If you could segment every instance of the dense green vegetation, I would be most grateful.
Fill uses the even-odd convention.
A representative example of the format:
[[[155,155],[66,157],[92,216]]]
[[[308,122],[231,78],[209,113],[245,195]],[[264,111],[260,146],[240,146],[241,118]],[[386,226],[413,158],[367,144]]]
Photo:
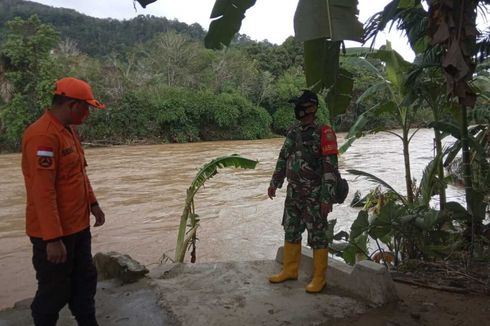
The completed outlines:
[[[174,20],[143,15],[131,20],[100,19],[83,15],[71,9],[55,8],[32,2],[15,0],[0,0],[0,26],[2,26],[2,39],[5,34],[4,24],[16,17],[26,19],[35,13],[45,23],[54,26],[60,33],[62,39],[69,39],[75,41],[80,51],[94,57],[103,57],[110,53],[120,53],[139,43],[145,43],[151,40],[155,34],[170,31],[185,34],[191,39],[200,40],[204,38],[205,32],[199,24],[188,25]]]
[[[417,57],[414,63],[406,62],[388,43],[379,50],[368,53],[362,49],[353,49],[376,77],[355,102],[370,107],[356,116],[342,150],[346,150],[354,140],[368,133],[387,132],[400,139],[403,145],[403,152],[407,195],[398,192],[386,182],[369,173],[356,170],[347,170],[352,174],[366,177],[380,185],[361,200],[359,193],[353,205],[363,207],[349,233],[343,230],[334,235],[335,220],[329,220],[331,240],[345,240],[334,251],[351,264],[361,255],[374,260],[392,260],[397,267],[412,260],[451,260],[458,265],[468,268],[478,261],[489,263],[489,240],[484,234],[490,225],[483,225],[490,190],[488,183],[490,172],[488,161],[489,138],[488,101],[488,68],[475,69],[477,65],[476,58],[481,62],[488,61],[489,47],[488,32],[480,34],[476,25],[477,13],[488,14],[488,0],[459,1],[391,0],[382,11],[371,17],[364,29],[364,41],[370,40],[392,23],[404,31]],[[360,40],[362,32],[357,16],[357,2],[334,2],[299,0],[294,19],[296,38],[304,43],[304,69],[307,86],[316,91],[322,91],[331,117],[343,116],[351,105],[354,79],[362,79],[345,69],[345,61],[340,65],[340,41],[345,40]],[[230,44],[233,34],[238,31],[245,12],[256,1],[216,0],[211,16],[217,18],[211,25],[205,39],[206,48],[221,49],[223,44]],[[434,131],[435,156],[425,169],[419,184],[412,178],[409,147],[424,108],[430,108],[428,118]],[[447,201],[445,187],[449,181],[444,172],[444,167],[454,163],[458,152],[462,152],[463,177],[465,188],[466,209],[458,203]],[[457,140],[454,144],[443,150],[442,139],[449,134]],[[439,210],[429,204],[434,195],[439,195]],[[391,117],[387,122],[396,123],[397,130],[390,130],[390,124],[376,119]],[[477,125],[468,128],[468,121]],[[375,244],[376,248],[367,245]]]
[[[84,79],[93,85],[95,94],[108,106],[107,110],[95,112],[81,131],[84,141],[91,143],[174,142],[227,139],[257,139],[285,133],[294,121],[293,113],[287,100],[305,86],[302,45],[291,37],[279,46],[266,41],[256,42],[243,35],[235,36],[232,47],[219,51],[206,50],[203,45],[204,31],[198,24],[190,25],[157,17],[143,16],[130,20],[97,19],[80,14],[72,10],[53,8],[25,1],[1,0],[0,5],[0,39],[0,151],[18,150],[23,129],[41,114],[50,101],[50,89],[56,79],[67,75]],[[333,121],[337,130],[347,130],[360,114],[377,102],[382,101],[383,94],[376,95],[360,105],[355,104],[355,100],[370,86],[377,77],[355,57],[343,56],[341,64],[355,75],[354,98],[347,112]],[[394,119],[388,115],[376,117],[374,122],[394,126]],[[321,121],[329,121],[327,110],[322,103]],[[378,60],[371,60],[372,64],[384,69]],[[427,121],[422,114],[415,124]]]
[[[282,45],[254,41],[244,35],[237,34],[226,49],[214,51],[204,48],[205,31],[198,25],[188,25],[163,18],[143,16],[127,21],[96,19],[79,14],[72,10],[56,9],[24,1],[0,0],[0,151],[18,150],[22,130],[38,117],[49,104],[51,88],[57,78],[69,75],[90,81],[98,98],[108,106],[107,110],[96,111],[81,131],[84,141],[92,143],[176,142],[227,139],[257,139],[285,133],[294,122],[293,113],[287,100],[306,86],[305,71],[313,88],[318,77],[322,85],[320,121],[332,123],[338,132],[349,130],[346,148],[356,139],[368,133],[389,132],[402,140],[405,170],[406,193],[399,193],[388,184],[370,173],[354,170],[348,171],[381,185],[363,197],[359,193],[352,204],[362,208],[349,233],[344,230],[334,235],[332,220],[330,233],[332,240],[343,240],[336,253],[352,264],[359,255],[372,256],[370,244],[376,243],[375,251],[392,255],[395,265],[414,259],[429,260],[455,259],[465,264],[469,259],[489,262],[488,222],[485,218],[490,190],[490,166],[488,162],[490,147],[488,32],[476,42],[476,35],[461,39],[463,27],[474,31],[476,5],[487,1],[452,2],[468,6],[467,14],[450,18],[459,22],[459,32],[445,38],[435,47],[428,42],[427,33],[430,17],[421,0],[406,1],[393,0],[367,24],[365,37],[369,39],[392,22],[405,31],[417,56],[414,63],[405,62],[390,46],[367,54],[365,49],[351,49],[341,56],[336,78],[329,74],[337,65],[339,43],[332,47],[333,58],[327,61],[315,55],[319,40],[299,42],[290,36]],[[419,126],[433,127],[436,152],[419,182],[412,180],[409,151],[410,141]],[[445,85],[459,69],[441,70],[447,43],[475,50],[457,63],[471,67],[465,78],[466,91],[450,98]],[[453,177],[445,175],[444,167],[452,165],[463,172],[467,196],[467,208],[447,200],[444,190]],[[330,117],[341,97],[332,99],[331,93],[350,93],[347,74],[354,80],[352,97],[345,113]],[[447,148],[442,148],[442,138],[452,135],[457,141]],[[452,13],[447,6],[437,7],[443,2],[433,2],[435,10]],[[441,206],[437,210],[429,203],[436,194]],[[222,45],[207,34],[208,44]],[[463,163],[454,164],[463,148]],[[476,56],[481,60],[477,66],[472,61]],[[186,218],[196,221],[192,211]],[[336,89],[343,82],[346,89]]]

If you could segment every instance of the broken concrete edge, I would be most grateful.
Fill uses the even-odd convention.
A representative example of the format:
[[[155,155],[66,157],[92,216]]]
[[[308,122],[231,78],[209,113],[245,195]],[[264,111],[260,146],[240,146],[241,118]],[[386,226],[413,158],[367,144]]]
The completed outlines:
[[[274,260],[264,260],[266,261],[218,262],[194,264],[184,263],[161,264],[153,267],[148,274],[139,280],[139,284],[147,284],[149,289],[155,293],[154,301],[160,308],[162,313],[172,321],[172,325],[179,325],[183,323],[182,314],[176,307],[169,296],[168,289],[165,285],[165,281],[172,283],[172,279],[183,274],[197,274],[214,269],[218,266],[224,270],[233,269],[238,264],[241,270],[246,266],[251,266],[265,264],[269,266],[267,272],[260,268],[252,268],[250,272],[257,274],[249,276],[260,278],[259,282],[267,283],[267,276],[282,267]],[[337,288],[342,291],[342,296],[356,298],[370,306],[378,306],[391,301],[387,299],[386,291],[387,286],[379,282],[379,275],[386,275],[383,270],[363,262],[357,267],[352,267],[331,258],[328,274],[328,285],[326,290],[321,292],[334,293]],[[304,248],[301,273],[303,278],[307,277],[306,271],[311,271],[311,250]],[[266,285],[257,291],[266,291],[273,297],[280,294],[281,289],[286,292],[291,291],[289,285],[269,289]],[[122,284],[115,277],[113,285],[122,287],[120,291],[129,291],[127,285]],[[281,261],[282,247],[278,251],[278,259]],[[299,292],[303,293],[303,285],[299,284]],[[384,289],[381,295],[376,287]],[[320,299],[323,296],[312,296]],[[186,288],[185,283],[181,285]]]
[[[136,282],[150,272],[146,267],[128,255],[113,251],[105,252],[106,253],[100,252],[96,253],[93,258],[98,274],[98,280],[117,279],[123,283],[121,284],[127,284]]]
[[[367,301],[375,306],[379,306],[398,301],[399,299],[394,283],[389,272],[382,265],[367,260],[359,262],[352,266],[330,256],[327,271],[327,286],[332,286],[343,290],[354,296]],[[310,274],[312,273],[313,259],[313,250],[302,246],[302,254],[300,266],[300,271]],[[284,247],[279,247],[276,256],[276,262],[282,264],[284,252]]]
[[[369,261],[362,261],[352,266],[331,257],[329,261],[327,272],[327,285],[338,288],[346,292],[350,295],[366,301],[375,306],[379,306],[398,301],[399,299],[394,283],[389,272],[382,265]],[[115,252],[111,252],[103,256],[108,261],[104,275],[122,280],[125,284],[136,280],[148,273],[147,268],[132,259],[127,255],[123,255]],[[149,273],[147,277],[155,280],[159,279],[170,278],[185,271],[186,263],[174,263],[170,264],[162,264],[152,269]],[[311,275],[313,263],[313,250],[302,246],[302,262],[299,267],[301,271]],[[284,248],[279,246],[276,256],[276,261],[282,263]]]

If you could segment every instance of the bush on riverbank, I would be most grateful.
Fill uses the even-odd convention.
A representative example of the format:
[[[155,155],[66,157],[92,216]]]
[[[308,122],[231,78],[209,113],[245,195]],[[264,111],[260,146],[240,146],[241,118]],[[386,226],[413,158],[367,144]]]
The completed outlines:
[[[98,143],[102,142],[117,143],[133,142],[139,140],[151,139],[161,142],[188,142],[221,139],[258,139],[270,136],[271,117],[263,108],[255,106],[240,94],[224,93],[216,95],[206,91],[200,91],[196,92],[176,87],[163,87],[157,91],[128,93],[124,96],[118,106],[110,110],[97,110],[90,118],[87,124],[81,127],[81,133],[85,139],[93,140]]]

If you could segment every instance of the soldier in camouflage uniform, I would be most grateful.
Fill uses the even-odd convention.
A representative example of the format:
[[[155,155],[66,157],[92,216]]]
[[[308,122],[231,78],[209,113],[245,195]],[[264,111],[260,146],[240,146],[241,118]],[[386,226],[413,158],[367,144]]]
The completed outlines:
[[[276,196],[276,188],[281,188],[286,177],[288,182],[284,213],[282,222],[285,232],[285,238],[283,268],[281,272],[269,278],[270,282],[277,283],[292,279],[297,279],[301,248],[302,234],[306,228],[308,232],[308,245],[312,247],[314,251],[313,279],[306,287],[306,291],[311,293],[320,292],[326,284],[326,270],[328,261],[327,216],[331,212],[337,178],[335,172],[337,168],[337,146],[335,132],[328,126],[321,126],[316,123],[316,114],[318,106],[318,99],[315,93],[305,90],[302,95],[291,100],[295,105],[295,114],[300,123],[292,128],[288,133],[279,155],[267,195],[272,199]]]

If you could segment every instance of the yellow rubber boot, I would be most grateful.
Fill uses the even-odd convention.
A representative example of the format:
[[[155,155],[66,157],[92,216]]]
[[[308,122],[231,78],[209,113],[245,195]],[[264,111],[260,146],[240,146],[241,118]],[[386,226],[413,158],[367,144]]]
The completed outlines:
[[[313,254],[313,277],[311,282],[306,286],[305,291],[311,293],[316,293],[321,291],[325,287],[326,283],[326,272],[328,264],[328,249],[314,249]]]
[[[277,274],[273,275],[268,278],[271,283],[278,283],[283,282],[287,280],[296,280],[298,277],[298,271],[301,253],[301,243],[292,243],[285,241],[284,248],[283,266],[281,272]]]

